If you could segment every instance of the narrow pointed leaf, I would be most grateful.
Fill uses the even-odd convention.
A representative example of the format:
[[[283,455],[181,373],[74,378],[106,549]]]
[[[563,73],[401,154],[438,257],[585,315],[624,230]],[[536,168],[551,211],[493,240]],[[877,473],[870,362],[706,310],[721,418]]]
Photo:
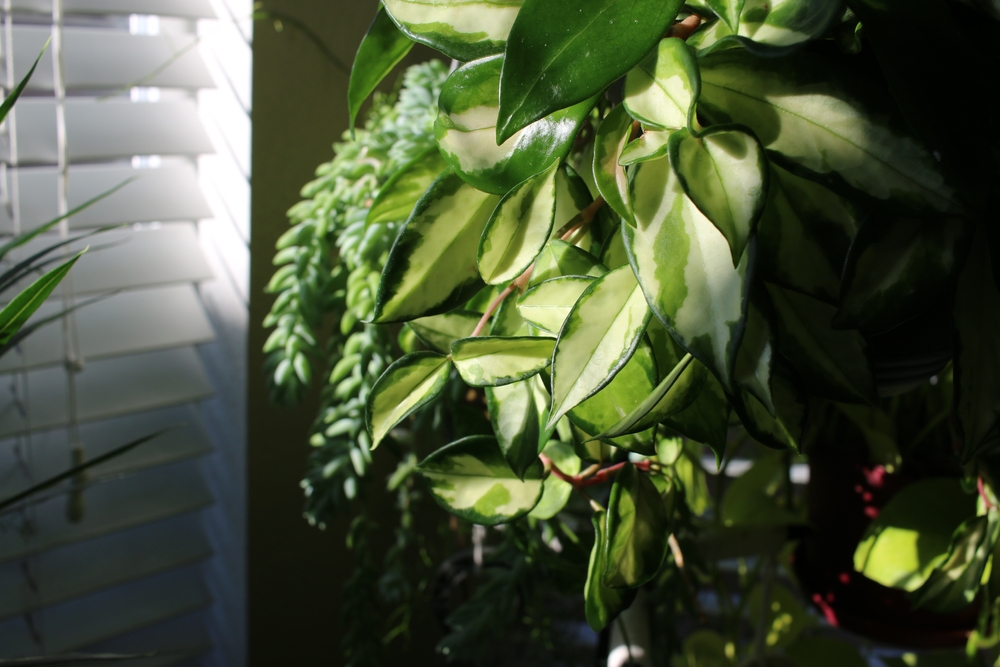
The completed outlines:
[[[769,390],[774,410],[773,416],[765,405],[747,391],[741,389],[739,394],[733,396],[731,402],[748,433],[760,443],[773,448],[800,451],[802,438],[808,413],[808,395],[803,387],[787,373],[777,372],[770,377]]]
[[[503,141],[521,129],[555,111],[580,102],[600,93],[644,58],[672,23],[682,5],[681,0],[578,0],[570,12],[565,5],[544,0],[526,0],[513,26],[505,56],[506,63],[501,81],[500,120],[497,127],[497,141]]]
[[[560,332],[553,357],[552,378],[552,408],[548,423],[553,424],[568,411],[607,385],[629,360],[637,347],[651,315],[649,308],[630,267],[620,267],[595,281],[586,289],[572,309]]]
[[[658,130],[645,130],[642,135],[625,146],[619,158],[619,163],[624,166],[657,159],[666,156],[669,148],[669,139],[671,132]]]
[[[405,56],[413,46],[413,42],[398,29],[383,7],[380,6],[374,20],[359,47],[351,72],[348,89],[349,127],[353,130],[358,112],[363,103],[383,79]]]
[[[538,458],[539,442],[542,436],[548,397],[540,378],[533,377],[527,380],[502,386],[487,387],[485,391],[490,420],[499,446],[510,468],[522,480],[525,472]]]
[[[433,498],[445,509],[463,519],[482,525],[496,525],[512,521],[525,515],[538,503],[542,493],[544,468],[538,460],[526,469],[522,480],[515,475],[505,459],[494,436],[470,436],[439,449],[421,462],[416,469],[426,482]]]
[[[554,239],[549,242],[536,260],[529,286],[534,286],[552,278],[563,276],[586,276],[599,277],[607,273],[607,268],[603,266],[597,258],[585,251],[562,240]]]
[[[381,323],[406,321],[447,311],[469,299],[481,284],[475,262],[478,240],[499,198],[482,192],[463,182],[461,178],[449,170],[436,180],[417,204],[409,220],[401,230],[390,251],[378,288],[373,321]]]
[[[528,516],[540,520],[547,520],[552,518],[564,508],[572,495],[573,489],[572,485],[551,473],[544,481],[542,498]],[[561,471],[569,475],[577,475],[581,469],[581,459],[575,454],[571,445],[553,439],[548,443],[543,452]]]
[[[697,138],[684,129],[672,133],[669,142],[669,157],[678,179],[687,196],[727,239],[732,253],[733,265],[737,265],[764,209],[768,182],[768,164],[762,146],[752,134],[734,126],[720,126],[707,129]]]
[[[624,169],[619,163],[619,156],[630,138],[632,130],[632,119],[622,104],[611,110],[600,124],[595,141],[593,171],[598,190],[608,204],[619,216],[634,224],[628,190],[628,181]]]
[[[456,368],[467,384],[478,387],[491,386],[496,387],[522,381],[538,373],[550,364],[555,343],[555,338],[527,337],[478,337],[461,339],[453,343],[451,353]]]
[[[654,313],[683,347],[705,365],[727,386],[732,383],[732,368],[746,322],[748,270],[753,261],[753,243],[749,246],[738,266],[734,268],[729,245],[725,238],[685,195],[667,159],[639,164],[632,184],[637,226],[622,228],[633,269]]]
[[[1000,293],[993,278],[994,269],[984,232],[980,229],[959,279],[955,298],[954,317],[956,330],[954,383],[955,389],[955,409],[963,436],[962,461],[969,461],[991,435],[995,435],[1000,418],[1000,345],[996,334],[1000,331]]]
[[[730,405],[722,386],[715,376],[706,372],[703,386],[695,399],[687,408],[664,419],[662,423],[693,441],[707,445],[715,452],[717,463],[721,461],[725,453],[729,419]]]
[[[458,310],[451,312],[418,319],[411,321],[407,324],[425,344],[437,351],[446,354],[450,353],[452,343],[456,340],[469,337],[481,319],[482,314],[469,311]]]
[[[537,328],[552,334],[558,334],[570,311],[581,295],[596,278],[589,276],[578,276],[572,275],[551,278],[528,289],[517,301],[517,310],[525,320]]]
[[[47,40],[40,53],[36,58],[28,72],[7,97],[0,104],[0,122],[4,121],[33,75],[38,64],[48,47],[50,40]]]
[[[803,52],[792,58],[759,59],[741,48],[711,53],[701,59],[702,91],[698,109],[711,123],[738,123],[750,127],[771,155],[785,166],[826,178],[832,184],[840,184],[901,208],[955,213],[962,209],[954,189],[948,185],[931,153],[908,135],[885,91],[856,74],[842,71],[834,63]]]
[[[667,38],[659,42],[657,49],[626,76],[624,105],[632,117],[653,128],[668,129],[679,129],[688,125],[700,93],[701,85],[699,70],[693,51],[684,41],[677,38]]]
[[[595,99],[581,100],[579,104],[558,110],[515,132],[498,145],[495,130],[497,119],[501,70],[504,60],[501,55],[468,63],[451,74],[444,84],[439,99],[440,114],[435,124],[435,134],[444,159],[470,184],[484,191],[503,195],[523,181],[541,172],[568,153],[576,136],[580,124],[593,107]]]
[[[776,333],[779,349],[792,364],[811,394],[831,400],[874,404],[878,399],[866,341],[857,330],[835,330],[831,323],[837,309],[805,295],[768,284],[767,289],[774,308]]]
[[[502,198],[491,217],[481,237],[478,252],[478,267],[483,280],[488,284],[501,284],[513,280],[522,274],[539,254],[551,235],[554,220],[556,201],[556,174],[560,164],[554,163],[548,170],[517,185]]]
[[[676,388],[681,389],[681,380],[694,358],[688,353],[677,365],[637,407],[613,426],[598,435],[597,439],[605,439],[642,431],[654,426],[670,415],[680,411],[689,391],[672,391]],[[695,371],[686,376],[692,378],[699,377]],[[690,381],[682,385],[685,390],[692,385]]]
[[[402,31],[412,39],[440,51],[449,57],[461,61],[467,61],[503,51],[507,36],[523,0],[439,0],[433,3],[417,0],[384,0],[385,8]]]
[[[452,367],[451,361],[445,355],[422,351],[408,354],[390,365],[374,384],[367,398],[365,415],[367,427],[372,438],[372,449],[378,446],[389,431],[411,414],[436,398],[443,391]]]
[[[18,295],[0,311],[0,345],[4,344],[16,334],[31,316],[42,304],[65,277],[76,262],[86,250],[84,250],[48,273],[44,274]]]
[[[668,548],[669,518],[656,486],[629,462],[616,475],[611,492],[607,513],[607,530],[608,536],[605,559],[604,585],[615,588],[631,588],[643,585],[655,577],[666,557]]]
[[[625,590],[609,588],[603,584],[603,578],[606,567],[607,523],[606,512],[602,511],[594,514],[592,518],[595,536],[595,540],[590,558],[584,591],[585,597],[585,612],[588,623],[595,632],[600,632],[610,624],[618,615],[632,604],[637,593],[635,589]]]
[[[447,166],[438,149],[434,146],[416,157],[398,171],[382,186],[369,211],[366,220],[367,225],[391,222],[402,222],[407,220],[417,203],[434,181],[440,176]]]

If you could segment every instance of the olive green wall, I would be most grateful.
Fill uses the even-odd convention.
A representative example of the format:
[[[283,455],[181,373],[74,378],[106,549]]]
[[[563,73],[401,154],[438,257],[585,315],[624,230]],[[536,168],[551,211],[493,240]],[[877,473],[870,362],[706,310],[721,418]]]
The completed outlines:
[[[338,522],[323,532],[309,527],[302,518],[303,499],[299,486],[308,452],[307,431],[317,408],[315,393],[307,403],[292,410],[271,407],[261,371],[266,333],[260,325],[274,299],[262,292],[273,271],[272,261],[275,240],[287,227],[286,211],[297,201],[300,188],[312,178],[315,167],[332,157],[331,145],[347,127],[346,92],[348,78],[303,33],[287,23],[279,34],[268,20],[255,25],[253,78],[252,199],[248,413],[248,620],[250,664],[256,667],[283,665],[340,665],[343,661],[340,649],[341,586],[354,565],[344,546],[345,521]],[[377,6],[376,0],[265,0],[264,9],[291,15],[310,27],[343,62],[349,64]],[[409,651],[411,663],[423,665],[435,662],[432,649],[437,634],[432,619],[423,619],[431,624],[421,629]],[[385,518],[381,525],[392,525],[390,497],[372,494],[384,507],[373,508]]]

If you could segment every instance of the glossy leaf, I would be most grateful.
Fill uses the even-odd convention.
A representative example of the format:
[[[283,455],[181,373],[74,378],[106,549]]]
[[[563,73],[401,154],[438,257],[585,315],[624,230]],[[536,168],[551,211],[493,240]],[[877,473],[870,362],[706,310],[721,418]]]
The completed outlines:
[[[956,331],[954,364],[955,410],[962,431],[963,443],[962,459],[967,462],[996,433],[1000,417],[1000,353],[1000,296],[993,276],[994,270],[984,231],[979,231],[958,282],[955,300],[954,317]]]
[[[606,566],[606,547],[607,542],[606,521],[606,512],[602,511],[593,515],[592,519],[594,528],[595,540],[591,553],[584,591],[585,597],[585,612],[588,623],[595,632],[600,632],[612,622],[620,613],[631,605],[636,595],[636,590],[618,590],[605,586],[602,581]]]
[[[837,308],[805,295],[768,284],[767,290],[774,306],[776,334],[779,350],[787,357],[803,380],[811,394],[835,401],[873,403],[877,401],[875,382],[866,342],[857,330],[835,330],[831,324]]]
[[[84,250],[59,266],[40,277],[0,310],[0,345],[6,344],[21,328],[55,289],[86,250]]]
[[[955,212],[961,210],[954,189],[948,185],[932,155],[904,131],[884,90],[854,74],[842,71],[831,62],[803,52],[792,58],[760,59],[739,48],[711,54],[701,59],[702,91],[698,109],[713,123],[734,122],[749,126],[776,161],[819,177],[830,177],[877,200],[890,201],[897,206],[926,211]]]
[[[867,577],[883,585],[914,592],[923,585],[935,568],[946,559],[953,534],[964,521],[975,516],[975,497],[964,492],[957,478],[932,478],[911,483],[896,494],[882,509],[869,528],[854,554],[854,568]]]
[[[621,267],[597,279],[585,290],[571,310],[560,332],[553,356],[552,379],[552,408],[548,423],[553,424],[567,412],[608,384],[629,360],[637,347],[651,315],[649,308],[630,267]]]
[[[740,23],[740,17],[744,4],[744,0],[705,0],[707,5],[720,17],[733,32],[738,30]]]
[[[475,262],[478,240],[499,198],[482,192],[463,182],[461,178],[449,170],[440,176],[418,202],[409,220],[401,230],[391,249],[382,274],[376,298],[373,321],[380,323],[405,321],[445,312],[469,299],[481,284]]]
[[[593,170],[595,180],[598,190],[610,207],[621,217],[634,225],[628,190],[628,180],[624,169],[619,163],[619,158],[632,133],[632,119],[622,104],[611,110],[601,123],[595,140]]]
[[[610,428],[599,434],[597,438],[603,439],[612,438],[630,433],[640,432],[655,426],[665,418],[681,410],[683,402],[687,397],[692,381],[686,378],[696,378],[703,381],[703,376],[698,375],[697,370],[687,373],[689,367],[693,361],[693,357],[688,353],[677,365],[637,407]],[[683,385],[682,380],[687,381]]]
[[[372,437],[372,449],[378,446],[390,430],[414,412],[433,400],[443,391],[452,367],[451,361],[445,355],[422,351],[408,354],[390,365],[374,384],[367,398],[365,416],[368,430]]]
[[[534,286],[552,278],[563,276],[587,276],[598,277],[607,273],[607,268],[602,265],[598,259],[589,253],[577,247],[559,239],[554,239],[548,243],[536,261],[529,286]]]
[[[953,535],[947,556],[921,587],[912,593],[911,600],[915,608],[926,610],[941,614],[953,614],[971,605],[978,593],[981,581],[1000,534],[1000,520],[995,509],[991,509],[986,516],[978,516],[963,523]]]
[[[405,56],[413,46],[413,42],[398,29],[383,7],[380,6],[375,18],[360,45],[352,68],[348,88],[349,125],[353,130],[358,112],[363,103],[383,79]]]
[[[490,336],[513,337],[534,335],[537,333],[532,331],[529,323],[524,320],[518,312],[514,298],[507,298],[501,304],[494,316],[489,331]]]
[[[554,162],[548,170],[517,185],[502,198],[486,226],[479,244],[478,265],[481,276],[487,284],[499,284],[508,282],[520,276],[534,260],[548,241],[552,231],[556,202],[556,174],[560,164]]]
[[[666,557],[668,549],[669,519],[657,488],[647,475],[640,472],[629,462],[617,472],[611,492],[607,513],[607,541],[603,584],[615,588],[631,588],[643,585],[655,577]]]
[[[548,395],[540,379],[536,376],[524,381],[506,385],[486,388],[487,407],[498,445],[511,469],[519,478],[523,478],[525,472],[538,458],[539,442],[542,437],[545,417],[548,407]]]
[[[528,516],[540,520],[547,520],[552,518],[566,506],[573,492],[573,486],[551,473],[544,481],[542,498]],[[561,471],[569,475],[577,475],[581,469],[581,460],[575,454],[571,445],[553,439],[548,443],[543,452]]]
[[[668,38],[660,41],[655,51],[625,76],[624,105],[631,116],[650,128],[675,129],[686,127],[693,118],[694,106],[700,94],[701,83],[698,65],[692,49],[682,40],[677,38]]]
[[[448,166],[436,147],[432,147],[415,158],[390,177],[382,187],[373,202],[366,219],[367,225],[391,222],[402,222],[407,220],[417,203],[427,190]]]
[[[455,70],[444,83],[439,99],[440,114],[435,124],[435,135],[444,158],[468,183],[484,191],[502,195],[530,177],[540,173],[569,152],[581,123],[593,106],[595,99],[583,100],[574,106],[560,109],[515,132],[498,145],[495,133],[497,118],[501,69],[505,58],[497,56],[471,62]]]
[[[488,386],[496,387],[522,381],[536,374],[551,363],[555,338],[533,337],[480,337],[459,339],[453,343],[451,353],[456,368],[465,382],[471,386],[483,387]]]
[[[725,21],[718,21],[705,26],[688,41],[702,52],[742,46],[754,54],[772,57],[786,55],[809,40],[821,36],[837,18],[843,15],[843,4],[835,0],[746,0],[742,4],[738,26],[735,30]]]
[[[502,454],[493,436],[469,436],[443,447],[426,458],[415,469],[426,482],[432,496],[445,509],[463,519],[482,525],[496,525],[512,521],[525,515],[538,503],[542,493],[543,468],[538,460],[526,469],[522,480],[514,474]]]
[[[722,386],[716,377],[710,373],[705,373],[704,385],[694,401],[685,409],[664,419],[662,423],[677,432],[692,440],[709,446],[715,454],[717,463],[721,463],[725,452],[729,421],[730,405]]]
[[[439,0],[432,2],[413,0],[384,0],[385,8],[402,31],[413,40],[439,50],[449,57],[461,61],[467,61],[503,51],[508,34],[523,0]]]
[[[552,278],[531,287],[517,300],[517,310],[526,321],[540,330],[557,335],[570,312],[581,295],[595,279],[594,277],[570,275]]]
[[[569,12],[565,5],[544,0],[526,0],[511,30],[500,87],[500,121],[497,126],[497,142],[504,141],[526,126],[556,111],[581,102],[600,93],[644,58],[672,23],[682,5],[681,0],[579,0]]]
[[[872,218],[861,227],[850,250],[844,267],[839,310],[833,322],[835,327],[860,329],[868,333],[884,332],[912,318],[949,293],[968,252],[974,230],[971,224],[956,220],[929,220]]]
[[[622,228],[630,262],[653,312],[683,347],[711,370],[727,386],[731,384],[733,365],[746,320],[748,268],[753,262],[753,246],[749,247],[738,267],[734,268],[728,242],[718,230],[685,195],[667,160],[660,160],[636,165],[632,188],[637,226]]]
[[[746,390],[742,390],[731,398],[731,403],[748,433],[756,440],[766,446],[778,449],[791,449],[800,451],[808,413],[808,394],[796,379],[792,378],[790,373],[776,372],[769,377],[769,392],[773,402],[774,414],[760,401]]]
[[[625,146],[619,158],[619,163],[624,166],[656,159],[667,156],[671,131],[645,130],[642,135]]]
[[[730,246],[734,266],[738,265],[749,239],[762,213],[766,201],[768,165],[763,149],[755,137],[742,128],[731,126],[718,126],[707,129],[697,137],[683,129],[672,133],[668,145],[670,160],[681,186],[689,198],[726,238]]]
[[[481,314],[469,311],[457,310],[452,312],[412,320],[407,324],[424,343],[435,350],[446,354],[450,353],[452,343],[456,340],[469,337],[481,318]]]
[[[772,163],[767,203],[757,227],[757,265],[760,277],[779,285],[796,290],[835,305],[839,303],[841,274],[850,247],[860,224],[859,216],[850,203],[819,184],[799,177]]]

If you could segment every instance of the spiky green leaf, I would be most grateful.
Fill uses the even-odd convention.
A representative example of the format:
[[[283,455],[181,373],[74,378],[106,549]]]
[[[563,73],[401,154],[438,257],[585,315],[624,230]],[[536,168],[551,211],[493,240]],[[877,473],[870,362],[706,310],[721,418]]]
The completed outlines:
[[[86,250],[85,250],[37,279],[27,288],[20,293],[0,311],[0,345],[7,343],[21,328],[31,316],[42,304],[65,277]]]

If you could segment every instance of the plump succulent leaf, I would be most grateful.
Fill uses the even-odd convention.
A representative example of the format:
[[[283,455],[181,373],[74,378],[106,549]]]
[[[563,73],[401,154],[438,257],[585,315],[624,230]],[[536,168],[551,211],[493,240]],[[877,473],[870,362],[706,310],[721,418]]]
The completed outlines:
[[[517,15],[523,0],[439,0],[432,2],[413,0],[384,0],[385,9],[403,32],[415,41],[436,49],[448,56],[460,61],[467,61],[503,51],[509,31]]]

